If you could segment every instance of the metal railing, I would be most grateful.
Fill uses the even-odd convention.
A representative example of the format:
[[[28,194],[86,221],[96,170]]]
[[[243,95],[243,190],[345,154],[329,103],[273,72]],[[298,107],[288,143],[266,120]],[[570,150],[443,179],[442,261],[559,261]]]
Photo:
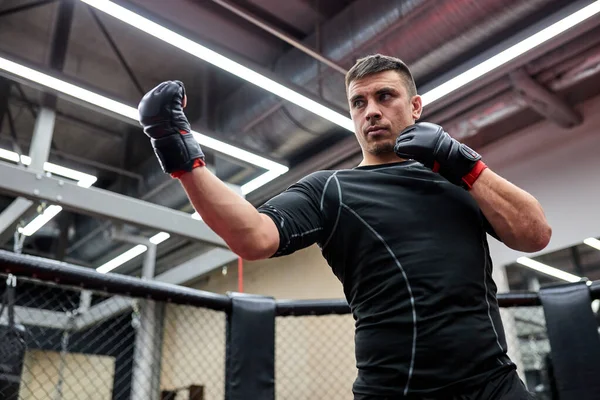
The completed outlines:
[[[270,393],[278,400],[297,399],[352,399],[351,387],[356,375],[354,352],[354,321],[345,300],[316,300],[302,301],[280,300],[260,296],[233,294],[227,296],[163,283],[115,274],[102,274],[90,269],[45,259],[0,251],[0,293],[4,293],[0,315],[0,399],[149,399],[208,400],[237,399],[242,394],[255,393],[257,397],[241,397],[259,399],[261,394]],[[518,365],[522,378],[539,399],[552,399],[552,377],[548,375],[550,347],[543,308],[537,293],[511,293],[498,295],[510,355]],[[600,285],[596,281],[589,286],[592,299],[600,297]]]

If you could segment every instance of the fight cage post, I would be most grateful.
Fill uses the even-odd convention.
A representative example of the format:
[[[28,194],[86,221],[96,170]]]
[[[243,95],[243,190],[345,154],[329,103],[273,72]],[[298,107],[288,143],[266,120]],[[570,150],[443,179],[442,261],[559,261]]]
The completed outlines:
[[[0,271],[2,300],[0,310],[0,398],[5,400],[28,399],[118,399],[181,400],[352,399],[351,387],[356,374],[353,345],[354,321],[344,300],[283,301],[264,296],[235,293],[221,295],[155,281],[110,273],[103,274],[91,269],[32,256],[0,251]],[[583,281],[541,288],[539,292],[506,293],[498,296],[510,350],[516,355],[522,378],[539,400],[600,399],[600,337],[597,317],[591,307],[592,300],[600,298],[600,282]]]

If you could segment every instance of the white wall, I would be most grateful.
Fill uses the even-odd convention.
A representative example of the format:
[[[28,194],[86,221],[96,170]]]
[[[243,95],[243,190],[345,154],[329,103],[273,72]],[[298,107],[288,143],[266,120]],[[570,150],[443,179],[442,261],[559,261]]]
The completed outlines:
[[[545,121],[508,137],[482,150],[481,153],[489,167],[507,179],[535,196],[542,205],[553,231],[551,242],[541,253],[546,253],[580,243],[587,237],[600,235],[600,136],[600,96],[576,108],[584,114],[584,123],[575,129],[565,130]],[[490,244],[494,265],[499,266],[515,261],[522,253],[514,251],[492,239]]]

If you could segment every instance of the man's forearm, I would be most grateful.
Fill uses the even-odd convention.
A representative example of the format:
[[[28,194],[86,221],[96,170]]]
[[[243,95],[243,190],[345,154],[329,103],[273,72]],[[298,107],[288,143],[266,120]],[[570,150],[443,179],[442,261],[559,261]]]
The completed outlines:
[[[474,184],[470,192],[479,205],[482,211],[502,241],[509,247],[519,251],[532,252],[541,250],[547,246],[551,236],[551,228],[548,224],[541,206],[533,196],[488,169],[484,170]]]
[[[275,252],[277,247],[279,238],[277,229],[271,219],[265,215],[258,212],[255,207],[228,187],[205,167],[196,168],[180,177],[180,181],[192,204],[207,225],[224,240],[235,253],[248,260],[267,258]]]

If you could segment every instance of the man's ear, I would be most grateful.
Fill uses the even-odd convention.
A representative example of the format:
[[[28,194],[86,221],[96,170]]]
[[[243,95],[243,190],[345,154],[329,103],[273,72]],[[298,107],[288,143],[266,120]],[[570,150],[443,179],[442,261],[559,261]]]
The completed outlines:
[[[421,116],[423,108],[422,103],[422,99],[420,95],[416,95],[411,98],[412,116],[415,121],[419,119]]]

